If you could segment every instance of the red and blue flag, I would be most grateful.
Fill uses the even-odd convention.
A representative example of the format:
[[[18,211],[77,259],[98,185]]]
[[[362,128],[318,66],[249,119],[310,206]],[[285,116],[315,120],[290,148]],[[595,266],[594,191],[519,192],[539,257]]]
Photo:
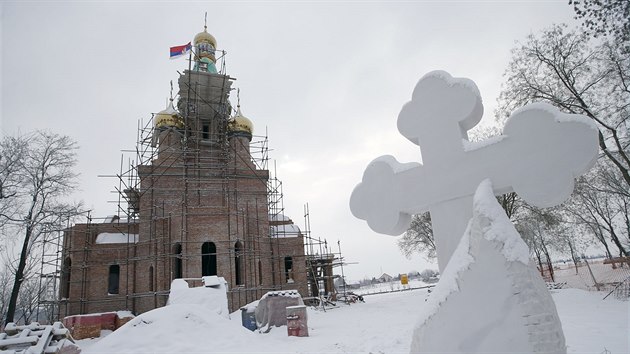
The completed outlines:
[[[170,47],[170,59],[174,59],[176,58],[184,55],[189,52],[192,48],[191,42],[188,43],[180,46]]]

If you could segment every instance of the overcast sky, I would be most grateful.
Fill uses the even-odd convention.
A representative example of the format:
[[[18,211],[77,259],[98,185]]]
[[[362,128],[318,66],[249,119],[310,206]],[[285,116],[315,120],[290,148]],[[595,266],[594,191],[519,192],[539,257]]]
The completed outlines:
[[[438,69],[476,81],[485,105],[484,124],[490,124],[504,73],[515,42],[554,23],[573,23],[573,11],[567,0],[547,1],[314,1],[128,2],[1,2],[2,73],[0,131],[4,136],[44,128],[73,137],[80,145],[78,166],[81,188],[74,197],[84,201],[97,217],[115,213],[117,196],[111,192],[117,180],[96,177],[120,172],[121,150],[134,148],[139,120],[147,121],[152,114],[163,109],[169,93],[169,80],[177,81],[177,72],[187,68],[186,60],[168,60],[169,47],[188,43],[203,27],[204,12],[208,11],[208,31],[216,37],[219,49],[227,51],[227,73],[237,79],[233,85],[241,90],[241,111],[255,123],[255,134],[263,134],[267,127],[272,158],[276,160],[278,176],[283,182],[286,213],[299,225],[304,226],[303,205],[309,202],[312,235],[340,243],[347,262],[359,262],[343,269],[352,281],[386,272],[392,275],[432,267],[420,256],[405,260],[396,245],[397,238],[373,233],[364,221],[353,218],[348,207],[349,196],[370,160],[385,154],[395,155],[400,162],[420,161],[420,149],[399,135],[395,121],[403,104],[409,100],[416,81],[427,72]]]

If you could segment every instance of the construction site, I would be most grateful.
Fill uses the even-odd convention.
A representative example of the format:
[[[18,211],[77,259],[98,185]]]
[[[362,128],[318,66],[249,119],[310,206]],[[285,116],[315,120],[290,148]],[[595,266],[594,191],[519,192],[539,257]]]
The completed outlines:
[[[307,304],[324,306],[336,299],[335,268],[340,268],[343,277],[343,260],[340,243],[330,246],[325,239],[311,236],[308,204],[304,208],[304,225],[301,229],[284,211],[282,182],[276,175],[275,163],[270,159],[267,133],[255,135],[252,121],[242,114],[237,90],[232,87],[235,79],[226,73],[225,51],[217,50],[216,39],[205,30],[195,36],[186,69],[179,74],[177,94],[173,97],[173,83],[167,108],[138,123],[136,149],[123,151],[119,173],[101,177],[113,179],[116,197],[116,214],[98,218],[88,213],[83,222],[73,224],[49,237],[43,244],[37,308],[53,320],[72,315],[128,310],[137,315],[167,304],[171,284],[174,279],[184,279],[196,286],[204,276],[221,276],[227,283],[228,306],[231,312],[258,299],[269,291],[297,290]],[[232,93],[237,93],[235,109],[230,99]]]

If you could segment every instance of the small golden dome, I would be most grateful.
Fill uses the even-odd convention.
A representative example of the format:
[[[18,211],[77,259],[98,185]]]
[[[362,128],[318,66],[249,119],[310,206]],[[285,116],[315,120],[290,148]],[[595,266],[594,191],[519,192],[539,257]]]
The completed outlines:
[[[246,136],[251,142],[253,131],[253,123],[249,119],[242,115],[241,111],[239,106],[236,114],[228,123],[228,134],[230,137],[235,136]]]
[[[217,44],[216,39],[212,35],[208,33],[205,27],[204,26],[204,31],[197,34],[194,38],[193,43],[195,46],[201,43],[206,43],[212,45],[212,47],[216,49],[217,48]]]
[[[180,129],[184,129],[184,124],[183,120],[179,114],[174,108],[171,100],[167,108],[161,111],[155,115],[154,120],[155,124],[155,128],[174,127]]]

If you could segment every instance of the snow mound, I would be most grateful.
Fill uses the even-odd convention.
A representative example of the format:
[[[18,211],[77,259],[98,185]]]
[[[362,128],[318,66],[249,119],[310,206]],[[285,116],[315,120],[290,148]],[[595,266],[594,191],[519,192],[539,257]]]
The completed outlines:
[[[565,339],[555,305],[542,279],[534,267],[528,264],[528,249],[495,199],[490,180],[485,180],[478,188],[474,198],[473,215],[462,238],[433,293],[429,298],[413,336],[411,348],[411,353],[486,353],[490,352],[511,353],[566,353]]]
[[[184,279],[175,279],[172,283],[167,306],[150,311],[140,315],[100,341],[89,349],[87,353],[113,353],[117,352],[132,353],[154,353],[158,352],[167,353],[209,351],[205,349],[209,346],[216,348],[230,348],[237,339],[242,335],[242,340],[246,340],[247,330],[235,329],[230,321],[226,294],[227,284],[224,278],[215,276],[202,278],[206,286],[191,288]],[[208,341],[207,336],[212,335],[212,340]]]
[[[205,284],[217,284],[219,285],[189,288],[188,283],[182,279],[174,279],[172,283],[169,297],[167,305],[186,304],[195,304],[200,305],[216,314],[229,319],[229,312],[226,292],[227,284],[224,278],[220,277],[204,277]]]
[[[208,352],[220,352],[233,347],[238,343],[251,340],[248,329],[235,327],[232,322],[222,316],[218,316],[213,310],[198,304],[172,304],[140,315],[84,351],[84,353],[185,353]]]

